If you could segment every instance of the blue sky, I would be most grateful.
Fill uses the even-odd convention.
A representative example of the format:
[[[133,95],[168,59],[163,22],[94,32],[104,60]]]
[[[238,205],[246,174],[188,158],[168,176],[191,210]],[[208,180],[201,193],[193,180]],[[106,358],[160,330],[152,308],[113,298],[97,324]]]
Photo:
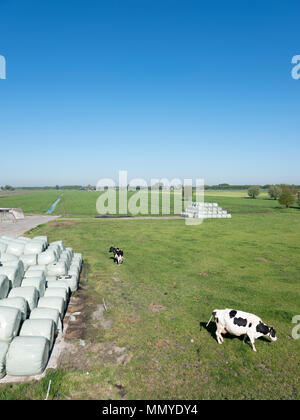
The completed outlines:
[[[9,184],[17,186],[96,183],[99,178],[117,178],[119,170],[128,170],[128,178],[204,178],[206,184],[228,183],[235,184],[300,183],[299,159],[300,81],[291,77],[292,57],[300,53],[300,4],[296,1],[246,1],[154,0],[99,0],[73,1],[0,0],[0,55],[5,56],[7,64],[7,80],[0,80],[0,150],[1,158],[0,185]]]

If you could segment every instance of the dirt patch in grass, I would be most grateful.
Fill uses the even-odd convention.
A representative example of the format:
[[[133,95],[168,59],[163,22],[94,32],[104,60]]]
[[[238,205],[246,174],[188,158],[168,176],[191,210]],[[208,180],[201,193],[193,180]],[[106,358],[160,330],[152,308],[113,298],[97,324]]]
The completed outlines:
[[[265,262],[267,263],[270,262],[270,261],[262,257],[256,257],[255,260]]]
[[[72,226],[78,224],[77,222],[73,222],[67,221],[65,222],[57,222],[52,224],[51,227],[65,227]]]
[[[165,306],[160,304],[150,303],[149,307],[152,313],[153,312],[159,312],[167,309],[166,308]]]

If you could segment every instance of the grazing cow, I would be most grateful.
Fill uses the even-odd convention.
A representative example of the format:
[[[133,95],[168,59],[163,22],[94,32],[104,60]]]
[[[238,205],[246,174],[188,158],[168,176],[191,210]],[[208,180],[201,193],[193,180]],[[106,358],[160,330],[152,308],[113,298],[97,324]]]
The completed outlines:
[[[122,250],[118,248],[111,247],[109,251],[109,252],[113,252],[114,254],[114,262],[117,262],[119,266],[123,261],[123,250]]]
[[[247,335],[249,337],[253,351],[257,352],[254,344],[254,340],[262,336],[267,336],[273,341],[277,341],[276,332],[273,327],[270,327],[264,324],[260,318],[255,315],[248,313],[231,309],[227,309],[219,310],[217,309],[212,312],[212,316],[207,324],[207,327],[213,317],[217,326],[216,337],[219,344],[223,344],[223,339],[222,334],[226,334],[226,332],[236,336],[246,335],[244,336],[244,343]]]

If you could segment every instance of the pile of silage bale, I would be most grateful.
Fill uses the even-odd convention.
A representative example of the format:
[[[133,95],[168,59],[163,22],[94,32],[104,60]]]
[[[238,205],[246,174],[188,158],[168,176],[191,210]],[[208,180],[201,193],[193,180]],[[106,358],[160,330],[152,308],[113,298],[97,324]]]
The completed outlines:
[[[6,236],[0,236],[0,379],[6,375],[19,376],[36,375],[42,373],[46,368],[52,348],[58,333],[62,331],[62,322],[66,312],[71,293],[77,290],[78,286],[82,263],[82,255],[65,246],[63,241],[58,241],[48,244],[48,236],[38,236],[32,239],[21,237],[16,239]]]

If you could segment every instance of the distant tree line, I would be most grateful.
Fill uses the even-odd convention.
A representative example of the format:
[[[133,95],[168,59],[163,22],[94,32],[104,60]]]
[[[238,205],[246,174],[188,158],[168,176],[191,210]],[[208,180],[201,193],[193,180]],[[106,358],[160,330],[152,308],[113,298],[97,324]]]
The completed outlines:
[[[278,184],[276,185],[270,185],[268,188],[268,193],[270,198],[278,201],[282,205],[288,208],[296,203],[296,199],[300,207],[300,187],[295,185]],[[258,186],[250,186],[248,189],[248,196],[254,199],[258,197],[262,189]]]

